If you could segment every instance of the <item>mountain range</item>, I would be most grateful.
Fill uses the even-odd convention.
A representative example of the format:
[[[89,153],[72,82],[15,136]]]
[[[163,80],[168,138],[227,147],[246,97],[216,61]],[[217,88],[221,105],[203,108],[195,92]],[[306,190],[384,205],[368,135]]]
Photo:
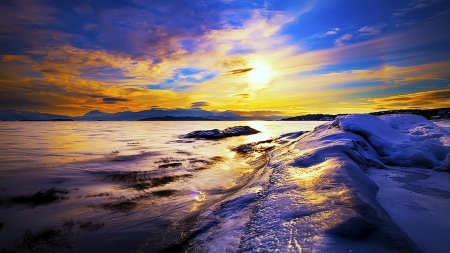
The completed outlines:
[[[91,111],[82,116],[71,117],[71,116],[43,113],[37,111],[33,112],[27,111],[5,110],[0,110],[0,121],[64,121],[68,120],[81,121],[172,121],[237,121],[260,120],[310,121],[327,121],[332,120],[339,115],[327,114],[311,114],[286,118],[278,116],[243,116],[231,111],[209,111],[198,108],[186,109],[169,109],[151,108],[153,109],[136,112],[127,111],[115,113],[107,113],[97,110]],[[428,119],[446,119],[450,118],[450,108],[438,108],[436,109],[411,109],[395,110],[374,112],[369,113],[374,115],[393,114],[414,114],[423,116]]]
[[[97,110],[91,111],[82,116],[71,117],[71,116],[53,114],[43,113],[37,111],[33,112],[27,111],[5,110],[0,110],[0,120],[5,121],[40,121],[63,120],[88,121],[126,121],[149,120],[158,120],[158,118],[167,117],[166,120],[169,119],[174,121],[181,120],[186,120],[186,116],[193,120],[220,120],[227,121],[250,120],[278,120],[282,118],[278,116],[242,116],[236,113],[229,111],[222,112],[213,110],[209,111],[197,108],[189,109],[167,109],[151,108],[153,109],[135,112],[127,111],[115,113],[108,113]]]

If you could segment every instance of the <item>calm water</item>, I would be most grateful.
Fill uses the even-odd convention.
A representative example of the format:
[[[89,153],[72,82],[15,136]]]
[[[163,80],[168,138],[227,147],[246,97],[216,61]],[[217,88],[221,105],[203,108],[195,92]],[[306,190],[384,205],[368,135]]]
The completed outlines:
[[[242,144],[267,140],[285,133],[309,130],[324,122],[253,122],[0,122],[0,163],[0,249],[14,249],[20,251],[49,251],[54,250],[72,252],[128,252],[138,249],[148,238],[155,238],[172,223],[201,208],[207,202],[211,203],[227,194],[238,185],[239,179],[244,175],[251,173],[261,154],[243,157],[230,149]],[[234,137],[216,141],[183,139],[179,136],[195,130],[208,129],[222,129],[237,125],[248,125],[262,132],[249,136]]]

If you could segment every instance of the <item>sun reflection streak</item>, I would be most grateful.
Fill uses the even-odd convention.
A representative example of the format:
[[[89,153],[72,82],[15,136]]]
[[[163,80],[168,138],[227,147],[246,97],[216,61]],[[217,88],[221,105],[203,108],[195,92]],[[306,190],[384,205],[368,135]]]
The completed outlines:
[[[260,133],[252,135],[247,136],[247,142],[256,142],[266,140],[272,138],[272,133],[266,126],[267,122],[263,121],[251,121],[250,123],[249,121],[249,126],[259,131],[260,131]]]
[[[304,168],[297,168],[299,167],[291,168],[289,169],[289,173],[292,178],[297,180],[301,182],[302,184],[306,184],[311,185],[309,184],[313,183],[318,180],[321,175],[324,174],[325,171],[330,165],[328,160],[318,164]]]
[[[204,192],[200,191],[191,191],[191,194],[190,194],[194,199],[195,200],[194,204],[191,209],[193,211],[197,210],[200,207],[201,203],[205,201],[206,199],[206,194]]]

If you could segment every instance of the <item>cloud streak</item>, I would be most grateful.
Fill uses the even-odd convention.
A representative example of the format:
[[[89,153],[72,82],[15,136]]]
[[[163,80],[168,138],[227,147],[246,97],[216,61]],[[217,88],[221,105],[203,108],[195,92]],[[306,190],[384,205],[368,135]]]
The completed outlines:
[[[294,115],[300,112],[330,112],[336,109],[336,104],[346,105],[347,112],[365,111],[374,105],[369,98],[380,96],[395,96],[408,89],[411,93],[428,89],[440,89],[448,84],[450,53],[432,45],[443,45],[450,40],[445,24],[450,21],[446,15],[438,15],[442,10],[428,15],[436,18],[411,27],[397,28],[386,20],[362,20],[351,27],[328,25],[324,28],[311,26],[314,36],[296,37],[300,28],[307,29],[303,16],[314,16],[319,9],[311,5],[294,6],[301,11],[295,13],[272,2],[249,4],[237,0],[217,3],[198,1],[185,1],[179,6],[166,1],[134,1],[118,6],[97,2],[90,4],[61,3],[50,6],[43,4],[42,13],[37,13],[38,6],[31,3],[28,7],[23,1],[9,2],[0,9],[0,20],[9,21],[0,36],[1,48],[14,48],[0,53],[0,92],[22,102],[22,107],[34,103],[39,110],[77,115],[93,109],[115,112],[122,110],[141,110],[156,106],[163,108],[185,108],[206,106],[214,110],[255,111],[268,111]],[[60,22],[66,15],[80,30],[73,29]],[[265,69],[252,81],[248,74],[261,68]],[[426,7],[410,10],[418,13]]]

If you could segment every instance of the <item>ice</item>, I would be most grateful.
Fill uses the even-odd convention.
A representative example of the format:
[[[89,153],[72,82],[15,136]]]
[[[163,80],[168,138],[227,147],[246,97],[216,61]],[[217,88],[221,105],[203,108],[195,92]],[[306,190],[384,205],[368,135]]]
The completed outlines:
[[[361,136],[367,140],[375,149],[383,162],[390,165],[413,167],[421,167],[432,168],[436,170],[450,170],[449,164],[450,162],[448,155],[450,152],[450,134],[446,131],[438,126],[427,120],[423,116],[399,114],[400,115],[386,115],[378,117],[370,115],[350,115],[338,117],[331,125],[339,128],[347,132],[352,132]]]
[[[449,133],[438,126],[420,116],[408,115],[387,115],[379,117],[370,115],[350,115],[338,117],[333,121],[324,124],[307,133],[286,134],[274,139],[275,148],[267,152],[268,163],[249,174],[250,179],[226,198],[201,210],[191,231],[197,231],[185,235],[181,250],[196,252],[422,252],[422,249],[435,249],[426,245],[443,243],[432,237],[427,237],[427,243],[419,248],[402,229],[393,220],[377,198],[379,187],[368,175],[369,170],[391,171],[400,166],[405,170],[415,171],[419,166],[423,170],[449,170],[450,158]],[[420,194],[427,193],[431,198],[447,195],[446,189],[438,189],[418,184],[410,184],[404,189],[415,190]],[[449,198],[438,203],[444,206],[449,206]],[[434,228],[430,224],[429,231]],[[175,227],[172,231],[180,231]]]

